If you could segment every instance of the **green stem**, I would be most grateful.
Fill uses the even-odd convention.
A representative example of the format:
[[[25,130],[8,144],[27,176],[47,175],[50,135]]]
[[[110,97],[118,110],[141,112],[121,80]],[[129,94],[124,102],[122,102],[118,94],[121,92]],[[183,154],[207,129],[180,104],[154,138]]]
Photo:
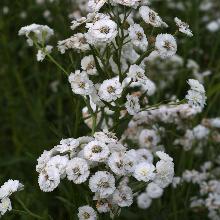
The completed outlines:
[[[136,61],[135,63],[136,65],[140,65],[141,63],[144,59],[145,58],[155,49],[150,49],[152,50],[148,50],[143,53]]]
[[[22,201],[18,198],[15,199],[20,203],[20,204],[25,211],[25,212],[31,216],[36,219],[44,219],[44,218],[34,213],[28,209]]]
[[[85,99],[84,97],[84,100],[88,108],[88,110],[90,114],[92,117],[92,123],[93,121],[92,126],[92,135],[96,132],[97,122],[97,111],[94,112],[90,104],[90,99],[88,95]]]
[[[42,49],[43,45],[42,46],[41,48],[36,41],[33,41],[35,46],[36,46],[38,50],[43,50],[46,55],[56,66],[68,76],[69,74],[68,73],[56,60],[48,53],[46,51],[43,47]]]
[[[143,111],[159,109],[157,108],[159,107],[166,102],[168,101],[166,100],[163,101],[154,105],[147,107],[149,108],[141,109],[140,113],[142,111]],[[185,103],[185,99],[184,99],[180,101],[175,103],[168,103],[165,105],[170,106],[175,106]]]
[[[53,58],[50,54],[46,53],[47,56],[56,66],[68,76],[69,75],[67,71]]]

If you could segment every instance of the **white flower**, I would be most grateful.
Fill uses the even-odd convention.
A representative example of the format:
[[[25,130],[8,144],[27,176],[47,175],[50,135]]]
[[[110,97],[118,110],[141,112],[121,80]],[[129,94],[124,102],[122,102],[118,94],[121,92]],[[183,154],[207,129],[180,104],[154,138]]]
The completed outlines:
[[[82,13],[87,13],[88,11],[88,0],[76,0],[75,4],[77,5]]]
[[[105,80],[101,85],[99,89],[98,95],[99,95],[101,99],[107,102],[111,102],[116,100],[116,99],[121,97],[123,89],[121,83],[119,81],[118,77],[114,78],[108,80]]]
[[[125,154],[123,159],[124,163],[124,168],[126,173],[129,174],[133,173],[135,169],[135,167],[138,161],[137,160],[137,156],[136,151],[132,149],[132,150],[127,151]]]
[[[102,142],[98,141],[91,141],[91,142],[87,144],[84,148],[84,157],[89,160],[99,162],[104,162],[108,157],[110,153],[108,146]]]
[[[12,179],[9,180],[2,185],[0,189],[0,199],[3,199],[10,196],[14,193],[23,189],[24,186],[17,180],[10,180]]]
[[[133,65],[131,65],[129,69],[129,73],[128,71],[127,76],[133,80],[135,82],[145,83],[148,78],[146,77],[145,72],[141,67],[135,64]]]
[[[174,166],[173,162],[169,161],[161,160],[157,162],[156,167],[156,176],[154,180],[155,183],[162,188],[168,187],[167,186],[171,183],[172,183],[174,175]]]
[[[53,46],[47,45],[45,48],[41,49],[38,50],[37,57],[37,61],[42,62],[45,58],[47,54],[50,54],[53,48]]]
[[[93,109],[94,111],[96,107],[104,107],[104,103],[103,103],[98,95],[98,90],[100,86],[100,84],[96,84],[94,85],[95,89],[91,95],[90,96],[90,103],[92,108],[92,104],[95,108]]]
[[[124,160],[123,162],[124,157],[124,153],[118,152],[113,152],[109,158],[108,161],[108,165],[114,173],[121,176],[121,175],[125,175],[126,173],[126,172],[124,168],[125,164],[124,166]]]
[[[132,205],[133,201],[133,193],[131,189],[131,188],[126,185],[122,185],[118,187],[113,194],[113,203],[117,204],[120,207],[128,207]]]
[[[182,175],[183,180],[189,183],[191,182],[195,184],[196,182],[196,184],[200,184],[200,183],[205,181],[206,179],[207,181],[207,173],[199,173],[198,171],[194,170],[185,170]]]
[[[68,162],[68,158],[67,156],[63,156],[57,155],[53,157],[47,162],[47,167],[54,167],[58,169],[59,171],[59,173],[62,179],[66,176],[66,166]]]
[[[118,143],[112,143],[108,144],[109,149],[111,153],[118,152],[125,152],[127,148],[123,145],[121,143],[117,142]]]
[[[109,158],[108,161],[108,165],[114,173],[120,176],[129,174],[133,173],[137,161],[136,160],[136,152],[133,150],[129,150],[131,151],[123,152],[113,152]]]
[[[47,163],[51,158],[53,155],[53,151],[51,150],[49,151],[44,151],[41,156],[37,159],[38,164],[36,166],[36,171],[39,173],[45,168]]]
[[[197,140],[201,140],[207,138],[210,133],[210,130],[207,128],[201,125],[199,125],[193,128],[193,134]]]
[[[94,55],[88,55],[90,56],[85,56],[81,61],[81,66],[83,70],[87,72],[88,75],[97,75],[98,73],[96,67],[95,60],[93,56]]]
[[[140,110],[139,98],[136,96],[132,95],[128,95],[126,96],[127,100],[125,104],[126,109],[130,115],[136,115]]]
[[[62,154],[65,153],[74,153],[77,148],[78,148],[80,144],[78,140],[73,138],[69,138],[67,139],[63,139],[59,142],[61,143],[55,147],[55,150]]]
[[[89,0],[88,3],[88,5],[89,11],[94,12],[96,12],[100,10],[107,1],[108,0]]]
[[[80,184],[86,181],[90,173],[88,163],[84,159],[76,157],[69,161],[66,167],[66,171],[68,180],[72,181],[76,184]]]
[[[153,161],[153,156],[151,152],[152,151],[150,151],[146,149],[138,149],[137,151],[136,149],[137,157],[137,161],[140,162],[147,162],[152,163]]]
[[[76,19],[71,22],[72,25],[69,27],[73,30],[74,30],[81,25],[88,21],[89,21],[89,19],[85,17],[76,17],[78,18],[74,18]]]
[[[87,40],[89,44],[95,45],[106,44],[112,42],[116,36],[118,32],[117,29],[117,24],[113,21],[109,19],[103,19],[96,21],[89,29],[87,33],[85,35]]]
[[[142,181],[147,182],[154,179],[155,175],[154,170],[155,172],[155,166],[153,164],[146,162],[142,162],[137,165],[136,164],[135,170],[133,175],[138,181]]]
[[[109,20],[110,18],[110,16],[106,14],[102,13],[90,13],[86,16],[89,17],[89,22],[86,23],[86,28],[89,28],[93,26],[95,22],[99,21],[100,20]]]
[[[148,195],[147,193],[141,193],[137,198],[137,203],[139,208],[144,209],[146,209],[150,207],[152,202],[152,200]]]
[[[39,176],[38,181],[40,188],[43,192],[51,192],[56,188],[57,188],[60,182],[60,177],[59,170],[57,168],[53,167],[48,167],[48,168],[42,171]]]
[[[140,1],[141,0],[112,0],[114,4],[115,3],[123,5],[130,7],[135,7],[135,8],[139,5]]]
[[[78,138],[77,139],[78,142],[79,140],[80,146],[82,148],[90,142],[94,140],[94,138],[89,136],[83,136]]]
[[[219,210],[220,204],[220,196],[219,194],[214,192],[215,193],[209,193],[208,197],[205,202],[206,207],[210,210]]]
[[[69,76],[69,81],[71,85],[72,90],[75,94],[86,95],[90,95],[94,91],[94,87],[92,82],[93,81],[89,80],[87,73],[84,71],[80,72],[78,69],[75,73],[71,73]]]
[[[210,119],[210,125],[215,128],[220,128],[220,118],[212,118],[214,119]]]
[[[11,211],[12,209],[11,203],[10,199],[6,197],[7,198],[3,198],[0,203],[0,219],[1,217],[2,216],[8,211]]]
[[[181,183],[181,178],[179,177],[174,177],[172,183],[172,187],[175,188]]]
[[[139,142],[141,147],[148,148],[152,148],[156,147],[159,143],[160,141],[160,137],[155,130],[145,129],[143,130],[142,130],[139,136]]]
[[[177,44],[175,39],[172,35],[168,34],[159,34],[158,36],[157,34],[155,46],[158,51],[161,58],[165,58],[170,57],[176,54],[177,50]]]
[[[189,25],[186,23],[181,21],[179,18],[175,17],[175,19],[174,19],[176,24],[178,27],[180,32],[181,32],[189,36],[190,37],[194,36],[193,35],[192,32],[189,28]]]
[[[123,71],[127,70],[128,66],[127,62],[132,63],[137,60],[140,56],[135,50],[135,49],[132,43],[130,42],[126,44],[125,44],[122,49],[122,62],[123,66],[122,64]],[[117,66],[116,63],[115,65]]]
[[[187,93],[186,97],[185,97],[187,101],[190,106],[196,109],[201,109],[201,111],[204,107],[206,103],[206,99],[207,99],[204,93],[201,93],[194,90],[189,90]]]
[[[95,220],[97,219],[97,215],[94,209],[91,207],[87,205],[88,206],[83,206],[78,208],[78,216],[79,220]]]
[[[108,172],[104,171],[97,171],[89,180],[89,188],[90,188],[92,192],[97,193],[99,194],[100,198],[106,198],[113,194],[113,193],[115,190],[115,179],[113,175]]]
[[[97,141],[100,141],[107,144],[116,144],[118,141],[118,139],[114,133],[108,131],[108,130],[104,130],[101,132],[95,132],[94,136]]]
[[[152,96],[156,91],[156,86],[154,82],[149,79],[148,79],[142,84],[141,85],[141,89],[145,92],[146,92],[148,96]]]
[[[206,25],[206,28],[209,30],[207,31],[213,32],[217,32],[220,28],[220,19],[216,19],[218,20],[214,20],[210,22]]]
[[[146,189],[146,191],[149,197],[153,199],[159,198],[161,197],[163,193],[163,189],[159,186],[153,182],[149,183]]]
[[[161,160],[168,161],[172,162],[173,160],[173,158],[172,158],[167,154],[161,151],[157,151],[156,154]]]
[[[106,213],[111,211],[111,204],[108,199],[100,199],[100,198],[98,199],[94,198],[94,200],[98,200],[96,204],[96,209],[97,209],[99,213]]]
[[[42,62],[45,58],[46,54],[42,51],[44,50],[39,49],[41,50],[38,50],[36,57],[37,57],[37,61]]]
[[[24,27],[23,27],[20,29],[18,34],[21,35],[25,35],[27,37],[27,41],[30,46],[33,46],[33,42],[36,40],[37,42],[35,43],[39,43],[42,44],[43,43],[51,37],[54,33],[54,31],[46,25],[32,24]]]
[[[161,26],[167,27],[167,24],[163,22],[160,16],[154,11],[147,6],[142,6],[141,8],[140,6],[139,12],[143,20],[148,24],[152,25],[154,27],[163,27]]]
[[[89,50],[90,48],[88,43],[84,34],[80,33],[78,33],[69,38],[61,41],[58,41],[58,50],[62,53],[60,54],[64,54],[66,50],[70,49],[74,49],[78,51],[78,52],[83,51],[83,52]]]
[[[186,82],[190,85],[191,90],[197,91],[197,92],[201,93],[205,93],[205,91],[204,87],[198,80],[190,79]]]
[[[133,44],[134,45],[143,51],[146,51],[148,46],[148,41],[144,32],[143,28],[138,24],[132,24],[134,25],[130,26],[128,30],[130,39]]]

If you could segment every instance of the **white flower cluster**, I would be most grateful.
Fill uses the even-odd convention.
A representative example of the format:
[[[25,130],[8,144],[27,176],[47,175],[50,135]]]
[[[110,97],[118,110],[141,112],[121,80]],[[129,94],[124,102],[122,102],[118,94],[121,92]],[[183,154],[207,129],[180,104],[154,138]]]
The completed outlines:
[[[206,99],[207,99],[205,94],[205,90],[203,86],[198,80],[190,79],[188,81],[189,86],[190,84],[190,89],[187,94],[186,97],[187,100],[189,104],[190,105],[195,108],[200,110],[201,111],[204,107],[206,103]]]
[[[192,32],[189,28],[189,25],[187,23],[183,22],[178,18],[177,17],[173,20],[175,20],[176,24],[178,27],[180,32],[181,32],[189,36],[190,37],[194,36],[193,35]]]
[[[12,209],[11,201],[10,198],[15,192],[23,190],[23,186],[24,187],[18,180],[9,180],[3,184],[0,188],[0,217],[4,215],[7,211],[11,211]]]
[[[23,35],[27,37],[27,42],[29,46],[33,46],[35,44],[36,47],[37,45],[38,51],[36,57],[37,57],[37,61],[42,61],[45,59],[46,55],[50,54],[52,52],[53,46],[47,45],[44,44],[50,39],[50,38],[54,33],[54,31],[46,25],[32,24],[31,25],[23,27],[20,29],[18,34],[21,36],[22,35]]]
[[[193,148],[195,154],[202,154],[208,142],[213,143],[220,143],[220,130],[219,132],[220,124],[220,119],[218,118],[212,118],[210,119],[204,118],[200,124],[191,129],[189,128],[185,128],[185,133],[183,137],[179,138],[174,141],[174,144],[179,145],[181,145],[185,151],[189,151]]]
[[[66,50],[70,49],[74,49],[78,51],[85,51],[89,50],[89,45],[84,35],[85,34],[78,33],[69,38],[58,42],[58,50],[62,53],[60,54],[64,54]]]
[[[174,144],[183,146],[184,150],[186,151],[191,150],[194,145],[197,144],[196,148],[194,149],[197,153],[201,152],[202,149],[201,148],[207,144],[207,141],[209,137],[210,131],[209,129],[202,125],[197,125],[197,126],[192,129],[193,130],[187,129],[184,136],[185,137],[179,138],[181,139],[176,139],[174,142]]]
[[[50,192],[56,189],[64,178],[75,184],[82,184],[93,196],[89,202],[95,201],[95,206],[89,205],[78,207],[78,218],[82,220],[94,220],[98,218],[97,213],[109,213],[114,216],[122,207],[131,207],[136,196],[138,205],[142,210],[150,207],[153,199],[160,198],[168,185],[177,186],[180,181],[179,177],[174,178],[174,166],[173,159],[164,152],[163,139],[167,131],[158,123],[177,125],[178,130],[184,126],[183,120],[192,118],[200,112],[204,106],[206,100],[204,87],[197,81],[192,79],[188,81],[191,88],[186,97],[188,104],[184,100],[180,102],[170,94],[163,94],[170,99],[168,104],[151,104],[151,100],[156,100],[157,88],[165,88],[164,84],[168,85],[167,81],[174,82],[174,76],[184,64],[183,59],[177,55],[177,42],[176,35],[157,30],[155,37],[153,29],[158,28],[167,28],[168,26],[158,14],[149,7],[148,1],[142,0],[95,0],[81,1],[77,0],[78,6],[83,13],[73,15],[74,19],[71,23],[71,28],[75,34],[64,40],[58,41],[57,50],[62,54],[73,53],[81,59],[70,75],[50,54],[52,48],[43,44],[52,34],[49,28],[32,26],[22,28],[19,34],[24,34],[33,42],[39,46],[37,57],[38,61],[42,61],[46,56],[66,74],[74,94],[82,96],[85,106],[82,111],[84,121],[92,131],[91,136],[84,136],[76,139],[72,138],[61,140],[59,144],[49,151],[45,151],[38,159],[36,170],[39,174],[38,181],[41,191]],[[158,60],[168,67],[157,86],[154,79],[159,75],[151,72],[149,66],[154,65],[163,70],[163,66],[158,64]],[[178,27],[179,31],[189,36],[193,35],[188,25],[175,17],[175,22]],[[201,140],[210,133],[204,128],[198,125],[193,131],[193,136]],[[171,73],[170,62],[176,69]],[[114,133],[121,137],[120,141]],[[131,149],[130,146],[137,146]],[[144,186],[140,189],[140,184]]]
[[[151,109],[144,111],[140,112],[134,116],[132,120],[129,123],[129,129],[135,129],[139,126],[146,125],[152,125],[156,123],[162,122],[168,124],[173,124],[180,125],[180,127],[184,120],[193,118],[194,117],[198,114],[198,111],[187,104],[181,104],[176,106],[174,105],[162,105],[156,109]]]
[[[113,21],[107,17],[103,18],[105,19],[101,19],[89,25],[88,31],[85,35],[86,38],[89,44],[94,45],[107,44],[113,41],[118,33],[117,28],[117,24]]]
[[[66,178],[76,184],[87,182],[89,188],[94,194],[94,199],[97,203],[103,205],[97,205],[97,211],[101,213],[106,212],[110,212],[112,206],[123,207],[129,207],[133,202],[133,190],[129,185],[133,180],[128,177],[132,176],[138,181],[142,181],[148,184],[147,191],[150,198],[157,198],[161,196],[165,187],[172,183],[174,175],[174,168],[173,159],[163,152],[157,152],[156,154],[160,159],[154,167],[153,162],[153,155],[147,149],[132,150],[128,150],[121,144],[113,133],[106,131],[101,132],[96,132],[93,137],[83,137],[76,139],[71,138],[62,140],[59,144],[49,151],[46,151],[39,157],[36,169],[39,174],[39,185],[42,191],[46,192],[50,192],[57,188],[60,183],[61,179]],[[78,216],[81,220],[86,213],[90,216],[96,216],[94,211],[90,206],[80,207]],[[105,170],[99,170],[103,163]],[[123,177],[119,184],[116,181]]]
[[[18,34],[21,36],[22,35],[26,36],[27,37],[27,41],[30,46],[33,46],[33,43],[36,42],[40,44],[42,44],[50,38],[54,33],[54,31],[52,29],[45,25],[33,24],[31,24],[31,25],[23,27],[20,29]]]
[[[146,23],[152,25],[154,27],[168,27],[168,25],[164,22],[163,21],[159,15],[157,14],[159,13],[157,13],[147,6],[142,6],[141,8],[140,6],[139,12],[141,16],[145,22]]]
[[[155,168],[157,173],[154,178],[154,181],[148,184],[147,188],[146,186],[146,191],[138,195],[137,199],[138,207],[142,209],[146,209],[149,208],[152,202],[152,199],[156,199],[161,197],[163,194],[163,189],[169,185],[173,180],[174,176],[174,168],[173,159],[166,154],[166,153],[160,151],[156,153],[157,155],[160,159],[157,163]],[[142,172],[146,172],[145,171],[142,167]]]
[[[218,172],[215,171],[219,169],[219,158],[217,158],[217,161],[218,165],[216,166],[210,161],[205,162],[200,168],[200,171],[194,170],[185,170],[182,176],[182,182],[192,183],[193,184],[197,184],[199,187],[199,194],[191,198],[191,201],[190,208],[195,211],[202,208],[208,210],[208,218],[212,220],[219,219],[220,217],[220,211],[219,213],[220,205],[220,182]]]

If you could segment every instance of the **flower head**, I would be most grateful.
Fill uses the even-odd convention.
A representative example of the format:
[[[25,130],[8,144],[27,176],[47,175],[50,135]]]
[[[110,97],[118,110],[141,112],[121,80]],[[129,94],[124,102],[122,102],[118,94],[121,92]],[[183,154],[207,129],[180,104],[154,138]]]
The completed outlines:
[[[99,162],[104,162],[108,157],[110,153],[108,146],[104,143],[99,141],[91,141],[91,142],[87,144],[84,148],[84,157],[89,160]]]
[[[190,29],[188,24],[184,22],[182,22],[179,18],[175,17],[175,19],[174,19],[176,24],[178,27],[180,32],[181,32],[185,34],[190,37],[194,36],[193,35],[191,30]]]
[[[177,44],[175,39],[172,35],[168,34],[160,34],[156,37],[156,41],[155,46],[158,51],[161,58],[165,58],[170,57],[176,54],[177,50]]]
[[[71,85],[72,91],[76,94],[85,95],[89,95],[93,93],[94,89],[94,88],[93,84],[91,80],[89,80],[87,73],[85,71],[81,72],[78,69],[75,73],[71,73],[69,76],[69,81]]]
[[[134,25],[130,26],[128,30],[130,39],[133,44],[134,45],[143,51],[146,51],[148,46],[148,41],[144,32],[143,28],[138,24],[132,24]]]
[[[97,21],[91,26],[90,26],[88,31],[85,36],[88,42],[93,45],[107,44],[113,41],[117,34],[118,33],[117,28],[117,24],[113,21],[109,19],[102,19]]]
[[[36,41],[36,43],[43,43],[51,37],[54,33],[54,31],[46,25],[32,24],[21,28],[19,31],[19,35],[25,35],[27,37],[27,41],[30,46],[33,46],[34,41]]]
[[[79,220],[95,220],[97,219],[97,215],[94,209],[91,207],[87,205],[88,206],[83,206],[78,208],[78,216]]]
[[[154,179],[155,175],[154,170],[155,172],[155,167],[154,165],[147,162],[143,162],[139,163],[136,167],[134,172],[134,176],[138,181],[142,181],[147,182]]]
[[[87,161],[81,158],[78,158],[76,157],[69,161],[66,167],[66,171],[68,180],[72,181],[76,184],[80,184],[86,181],[89,176],[90,173],[89,168]]]
[[[148,24],[152,25],[154,27],[163,27],[161,26],[167,27],[167,24],[166,23],[162,21],[161,17],[154,11],[147,6],[141,6],[139,10],[139,12],[143,20]]]
[[[113,193],[115,190],[115,179],[113,175],[106,171],[97,171],[89,180],[89,187],[91,190],[91,191],[99,194],[100,198],[106,198],[113,194]]]
[[[99,89],[98,95],[99,95],[101,99],[107,102],[111,102],[116,100],[116,99],[121,97],[122,91],[123,90],[122,87],[121,83],[119,81],[118,77],[114,78],[108,80],[105,80],[101,85]]]

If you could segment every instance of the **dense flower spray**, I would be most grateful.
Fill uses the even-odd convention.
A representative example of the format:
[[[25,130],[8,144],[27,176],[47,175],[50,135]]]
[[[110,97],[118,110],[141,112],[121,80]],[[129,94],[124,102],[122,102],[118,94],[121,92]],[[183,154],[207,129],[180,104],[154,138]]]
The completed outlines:
[[[25,35],[30,46],[34,45],[38,48],[37,61],[49,59],[62,71],[67,75],[73,93],[84,100],[85,106],[82,110],[84,121],[92,131],[90,135],[77,138],[62,139],[59,144],[48,151],[44,151],[38,159],[36,169],[39,174],[38,181],[41,190],[45,192],[54,191],[65,178],[74,184],[82,184],[87,187],[88,195],[94,195],[90,198],[90,204],[83,204],[78,210],[78,219],[98,219],[98,213],[109,213],[112,218],[119,213],[122,208],[129,207],[136,201],[139,208],[144,209],[149,208],[153,200],[161,197],[166,189],[171,183],[178,182],[174,174],[174,160],[166,153],[166,147],[161,144],[161,135],[162,129],[152,125],[154,122],[161,121],[180,125],[182,120],[190,118],[201,112],[205,105],[206,100],[205,89],[199,81],[191,79],[187,80],[190,87],[185,99],[180,100],[171,100],[161,103],[151,103],[150,100],[161,86],[156,84],[151,78],[150,74],[146,69],[153,59],[161,59],[161,63],[172,62],[179,66],[183,65],[181,58],[176,54],[178,49],[176,34],[165,33],[153,34],[153,28],[166,30],[168,26],[158,14],[148,6],[147,1],[133,0],[89,0],[87,6],[87,15],[72,21],[71,28],[75,33],[68,38],[57,42],[57,49],[61,54],[70,53],[80,53],[83,57],[77,67],[70,73],[52,57],[52,47],[46,44],[54,31],[46,26],[33,24],[29,26],[21,28],[18,35]],[[176,24],[178,28],[177,32],[181,32],[191,37],[193,35],[188,25],[175,17]],[[198,128],[196,134],[198,135],[205,132]],[[136,144],[135,148],[130,146],[130,140]]]

